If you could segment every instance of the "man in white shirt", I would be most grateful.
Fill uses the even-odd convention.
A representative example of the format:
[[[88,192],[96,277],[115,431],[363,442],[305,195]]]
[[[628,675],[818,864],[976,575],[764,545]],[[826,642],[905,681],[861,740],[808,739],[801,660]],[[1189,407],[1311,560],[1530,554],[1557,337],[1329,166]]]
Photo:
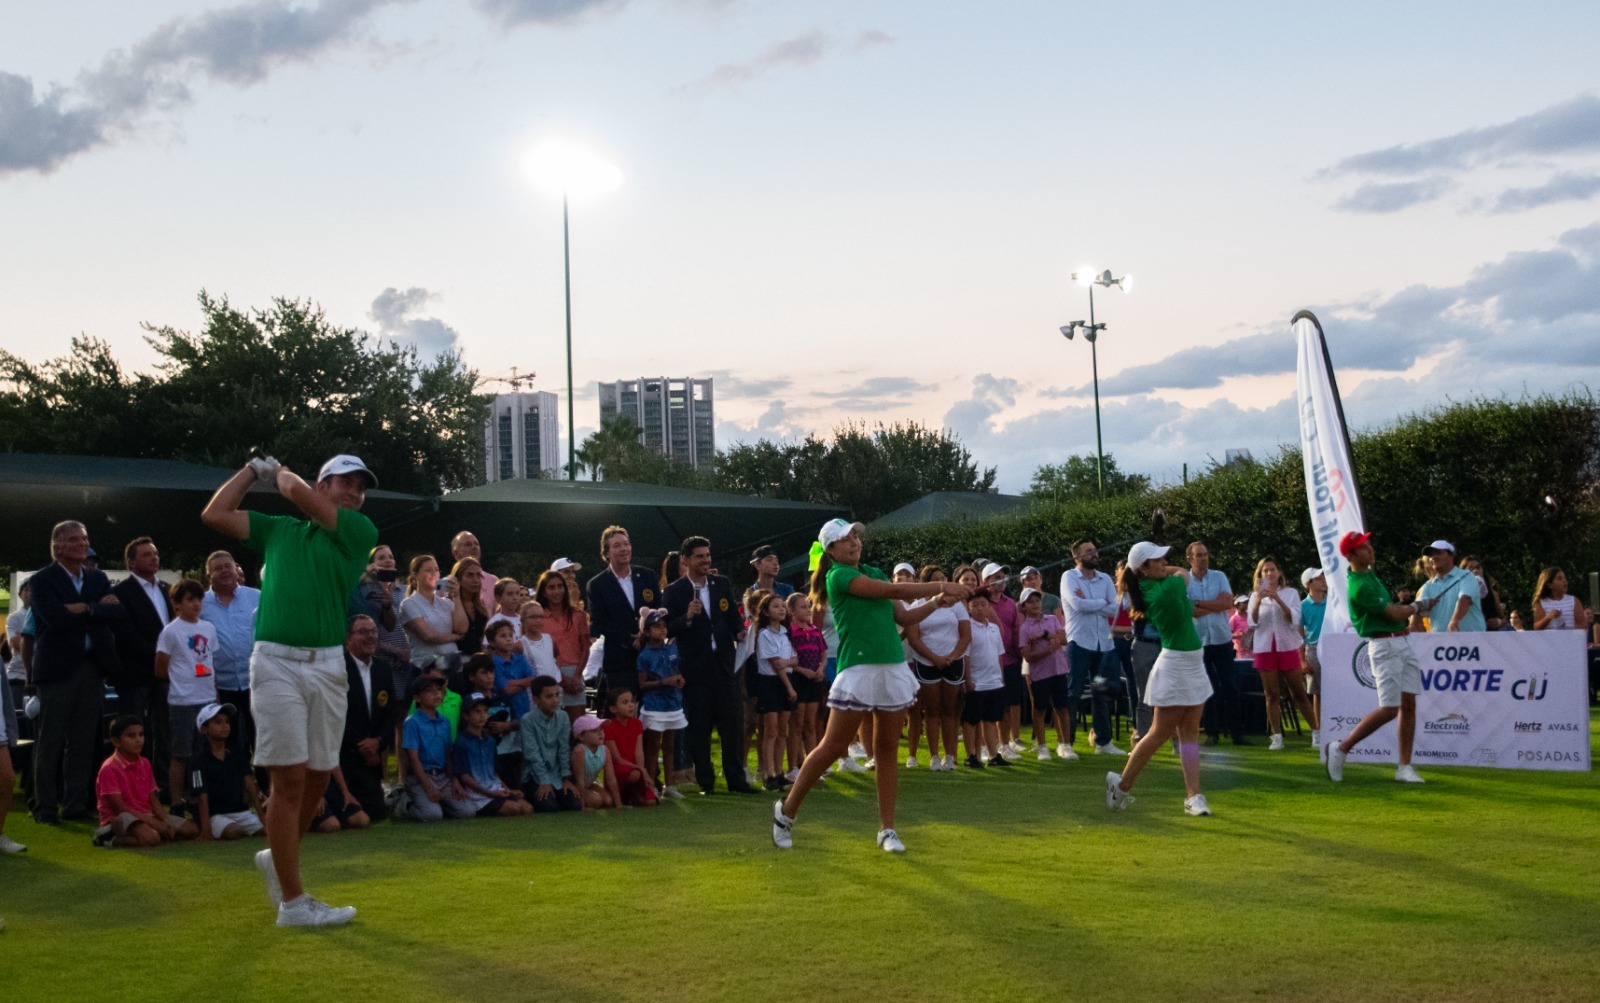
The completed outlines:
[[[1229,619],[1232,603],[1230,586],[1225,574],[1210,567],[1208,547],[1198,539],[1185,548],[1191,574],[1186,591],[1193,604],[1195,626],[1203,646],[1204,665],[1214,693],[1207,703],[1203,721],[1208,736],[1207,745],[1218,745],[1223,730],[1230,732],[1234,746],[1251,744],[1244,734],[1234,667],[1236,654]]]
[[[1061,578],[1061,599],[1066,611],[1066,627],[1070,670],[1069,703],[1074,718],[1072,729],[1075,734],[1077,709],[1086,691],[1091,697],[1094,751],[1098,754],[1126,755],[1113,744],[1112,715],[1115,694],[1125,685],[1110,626],[1118,608],[1115,586],[1110,575],[1100,573],[1097,547],[1093,540],[1082,540],[1073,544],[1072,552],[1075,563]],[[1058,756],[1067,759],[1079,758],[1069,745],[1076,738],[1074,733],[1065,749],[1058,747]]]

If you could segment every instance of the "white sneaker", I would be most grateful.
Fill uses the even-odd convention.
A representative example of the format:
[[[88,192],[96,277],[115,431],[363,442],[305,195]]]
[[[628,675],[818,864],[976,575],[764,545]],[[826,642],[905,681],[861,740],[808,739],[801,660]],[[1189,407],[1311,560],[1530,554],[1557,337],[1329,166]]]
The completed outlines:
[[[855,773],[866,772],[866,768],[859,763],[854,757],[848,756],[839,760],[835,767],[835,772],[846,773]]]
[[[877,836],[877,845],[887,852],[898,853],[905,853],[905,847],[894,829],[882,829]]]
[[[1042,762],[1049,761],[1052,757],[1047,747],[1043,744],[1040,744],[1035,747],[1034,751],[1037,759]]]
[[[953,771],[957,769],[956,757],[952,754],[947,753],[944,759],[944,769],[947,771]]]
[[[1122,778],[1120,774],[1115,772],[1107,772],[1106,777],[1106,802],[1108,810],[1125,810],[1134,799],[1126,792],[1120,789],[1119,785]]]
[[[1008,762],[1016,762],[1021,760],[1022,756],[1020,749],[1008,744],[1002,747],[1000,753],[1000,757]]]
[[[304,893],[299,897],[289,902],[283,902],[279,904],[276,925],[280,927],[308,927],[341,925],[350,921],[357,914],[354,907],[332,907]]]
[[[1112,741],[1107,743],[1095,746],[1095,753],[1101,755],[1127,755],[1126,751],[1117,747]]]
[[[799,768],[795,767],[783,775],[787,781],[792,784],[797,780],[799,773]]]
[[[987,746],[983,746],[979,755],[979,761],[986,764],[993,758],[990,750]]]
[[[661,797],[672,800],[682,800],[685,796],[673,785],[666,785],[661,792]]]
[[[1021,744],[1016,738],[1006,743],[1006,749],[1020,756],[1023,750]]]
[[[1335,782],[1342,781],[1343,768],[1347,754],[1340,750],[1337,743],[1328,743],[1326,751],[1326,768],[1329,779]]]
[[[849,757],[857,759],[865,759],[868,755],[863,745],[859,742],[855,742],[850,745],[847,752]]]
[[[1321,742],[1320,729],[1313,729],[1311,733],[1311,741],[1313,748],[1320,748],[1322,743]]]
[[[1071,746],[1064,743],[1059,743],[1056,748],[1056,757],[1066,761],[1077,761],[1080,757]]]
[[[270,848],[257,852],[254,856],[255,865],[264,881],[269,899],[274,905],[283,905],[283,899],[281,887],[274,866]]]
[[[774,803],[772,833],[772,840],[775,846],[780,849],[792,849],[792,828],[794,820],[783,813],[783,803],[781,799]]]
[[[1210,816],[1211,812],[1203,794],[1197,794],[1184,800],[1184,809],[1185,813],[1192,816]]]
[[[869,757],[865,761],[863,765],[863,771],[871,771],[875,770],[876,764],[875,758]]]
[[[1399,765],[1396,771],[1394,779],[1398,782],[1414,784],[1421,784],[1426,781],[1418,775],[1414,767],[1410,764]]]
[[[1269,751],[1280,751],[1284,749],[1284,739],[1282,733],[1271,735],[1268,747]]]
[[[9,854],[14,854],[26,852],[27,848],[24,844],[19,843],[7,836],[0,834],[0,853]]]
[[[908,755],[908,756],[905,762],[905,768],[909,770],[913,770],[917,768],[918,764],[917,760],[915,756]]]

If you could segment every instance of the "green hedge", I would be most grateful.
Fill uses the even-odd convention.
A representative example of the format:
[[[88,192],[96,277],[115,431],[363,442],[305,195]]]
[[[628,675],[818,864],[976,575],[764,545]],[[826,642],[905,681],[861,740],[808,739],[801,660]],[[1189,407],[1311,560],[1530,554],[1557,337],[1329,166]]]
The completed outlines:
[[[1414,561],[1428,542],[1441,536],[1484,561],[1506,604],[1527,611],[1539,569],[1554,564],[1566,569],[1574,591],[1588,603],[1587,572],[1600,568],[1600,408],[1591,393],[1521,400],[1474,400],[1403,418],[1387,428],[1356,435],[1352,446],[1361,501],[1379,554],[1379,571],[1393,588],[1414,582]],[[949,520],[921,527],[870,534],[865,559],[886,566],[900,560],[949,566],[980,556],[1012,566],[1060,564],[1075,539],[1091,537],[1099,542],[1108,568],[1135,540],[1151,538],[1181,547],[1194,538],[1207,541],[1215,565],[1241,585],[1260,556],[1274,554],[1291,574],[1316,562],[1299,448],[1286,448],[1266,462],[1215,467],[1189,483],[1111,499],[1063,503],[1038,502],[1025,515]],[[1156,532],[1151,517],[1158,506],[1165,516],[1164,530]]]

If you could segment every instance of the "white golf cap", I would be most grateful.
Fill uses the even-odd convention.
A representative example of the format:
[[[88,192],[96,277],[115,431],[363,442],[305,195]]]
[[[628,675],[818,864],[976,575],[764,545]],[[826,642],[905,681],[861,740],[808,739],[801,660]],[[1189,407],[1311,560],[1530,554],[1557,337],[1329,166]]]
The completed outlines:
[[[903,571],[915,575],[916,571],[915,567],[908,562],[899,562],[894,567],[892,573],[897,574]]]
[[[982,569],[981,578],[981,582],[988,582],[993,576],[1009,574],[1009,568],[1003,565],[994,562],[990,562]]]
[[[378,481],[375,475],[370,471],[359,457],[349,454],[339,454],[329,459],[321,468],[318,475],[319,482],[333,476],[357,472],[363,473],[366,478],[368,489],[378,487]]]
[[[231,720],[237,718],[237,708],[229,703],[217,703],[213,702],[202,707],[196,716],[196,726],[197,730],[201,729],[212,719],[221,713],[227,713]]]
[[[1324,576],[1324,572],[1322,568],[1318,567],[1308,567],[1301,574],[1300,579],[1303,587],[1308,587],[1311,581]]]
[[[1137,542],[1130,550],[1127,559],[1127,564],[1129,568],[1137,569],[1149,560],[1166,556],[1171,548],[1167,546],[1158,545],[1148,541]]]
[[[817,539],[824,549],[845,538],[853,532],[859,533],[865,530],[865,525],[859,522],[851,522],[842,518],[836,518],[824,524],[819,531]]]
[[[560,557],[553,562],[549,570],[553,572],[560,572],[569,569],[576,571],[582,570],[582,565],[566,557]]]
[[[1025,578],[1030,575],[1041,574],[1038,568],[1031,566],[1025,566],[1019,573],[1019,578]]]
[[[1455,547],[1451,542],[1441,539],[1437,539],[1423,549],[1424,555],[1430,556],[1439,551],[1447,551],[1453,554],[1458,553]]]
[[[1023,589],[1017,601],[1018,606],[1022,606],[1031,598],[1035,596],[1040,596],[1043,594],[1040,590],[1029,587]]]

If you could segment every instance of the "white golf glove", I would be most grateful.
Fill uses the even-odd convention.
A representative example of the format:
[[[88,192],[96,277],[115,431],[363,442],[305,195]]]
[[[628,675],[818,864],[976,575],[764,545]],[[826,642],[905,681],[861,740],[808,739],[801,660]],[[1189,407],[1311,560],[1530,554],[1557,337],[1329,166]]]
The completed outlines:
[[[258,482],[269,486],[275,484],[277,475],[281,467],[280,462],[271,456],[253,457],[248,464],[249,468],[255,472]]]

